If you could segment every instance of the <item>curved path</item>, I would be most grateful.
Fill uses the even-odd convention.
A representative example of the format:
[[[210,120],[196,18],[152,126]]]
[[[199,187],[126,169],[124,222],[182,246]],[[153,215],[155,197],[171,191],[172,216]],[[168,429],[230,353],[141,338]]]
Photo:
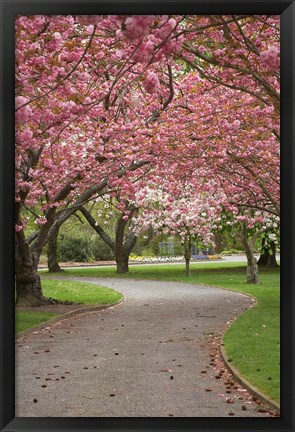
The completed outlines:
[[[83,278],[80,280],[113,288],[125,294],[125,301],[108,309],[87,313],[61,321],[17,341],[16,350],[16,416],[31,416],[136,417],[145,416],[160,417],[164,416],[191,417],[226,417],[230,415],[249,417],[269,415],[255,404],[244,388],[230,384],[230,374],[221,371],[221,378],[216,378],[220,372],[216,343],[213,336],[224,332],[228,322],[254,303],[252,299],[241,294],[211,287],[191,285],[182,283],[104,278]],[[226,394],[226,386],[231,389]]]

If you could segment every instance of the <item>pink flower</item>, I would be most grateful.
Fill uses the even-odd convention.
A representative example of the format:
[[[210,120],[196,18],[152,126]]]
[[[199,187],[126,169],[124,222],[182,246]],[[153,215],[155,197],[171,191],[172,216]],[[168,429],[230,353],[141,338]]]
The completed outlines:
[[[171,34],[176,25],[176,23],[175,19],[171,18],[170,20],[159,29],[158,30],[156,34],[158,34],[156,35],[162,39],[165,39],[167,36]]]
[[[42,226],[43,225],[47,223],[47,219],[44,217],[38,217],[40,218],[36,218],[35,223]]]
[[[59,32],[55,32],[54,34],[53,32],[52,38],[58,42],[60,42],[62,39],[61,34]]]
[[[127,17],[124,23],[126,29],[123,33],[127,38],[132,39],[148,34],[150,28],[155,19],[154,15],[133,15],[135,16],[131,16]]]
[[[122,219],[125,221],[126,221],[130,218],[129,217],[128,215],[124,215]]]
[[[23,230],[23,226],[21,225],[19,225],[15,224],[15,231],[18,232],[22,230]]]
[[[274,46],[270,46],[268,50],[263,51],[260,53],[260,57],[263,63],[271,69],[274,70],[279,70],[280,66],[280,61],[279,54],[280,52],[278,48]]]
[[[18,108],[20,107],[29,101],[30,100],[22,96],[17,96],[15,99],[15,107]]]
[[[86,25],[95,25],[99,23],[102,20],[103,16],[101,15],[78,15],[80,16],[76,16],[76,19],[79,24]]]
[[[153,41],[147,41],[146,43],[142,43],[139,50],[137,51],[133,57],[135,61],[140,62],[144,62],[148,61],[152,54],[154,50],[154,44],[151,42]]]
[[[159,90],[160,86],[160,84],[159,80],[157,76],[154,72],[149,72],[144,82],[143,81],[143,85],[147,93],[152,94]]]
[[[232,125],[234,128],[235,129],[239,129],[241,122],[239,120],[235,120],[232,124]]]
[[[54,32],[56,33],[53,33],[51,41],[48,42],[46,46],[47,50],[50,52],[57,51],[61,48],[63,44],[63,40],[59,32]]]
[[[23,105],[27,103],[30,100],[26,98],[21,96],[19,96],[15,98],[15,106],[17,110],[16,113],[16,122],[20,123],[24,123],[25,122],[30,118],[32,114],[32,110],[31,109],[28,105],[24,106]]]
[[[53,165],[52,166],[52,161],[48,159],[44,159],[43,163],[45,168],[50,169],[52,169]]]

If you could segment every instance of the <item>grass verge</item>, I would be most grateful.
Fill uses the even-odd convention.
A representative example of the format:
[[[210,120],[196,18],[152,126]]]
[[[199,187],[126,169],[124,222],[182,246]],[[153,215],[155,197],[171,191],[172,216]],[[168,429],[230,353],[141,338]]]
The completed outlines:
[[[36,326],[53,318],[58,315],[54,313],[44,312],[38,312],[32,311],[18,310],[20,311],[16,311],[15,324],[15,329],[16,333],[21,332],[30,328]]]
[[[186,277],[183,264],[169,264],[131,267],[128,274],[120,275],[116,273],[114,267],[100,268],[66,269],[64,276],[81,276],[114,277],[146,279],[175,281],[196,284],[204,284],[241,292],[248,294],[256,298],[257,305],[243,314],[231,325],[224,338],[226,352],[232,363],[250,383],[259,389],[267,396],[278,402],[280,398],[280,285],[279,269],[260,269],[260,285],[250,285],[246,283],[246,268],[244,263],[217,263],[191,264],[191,277]]]
[[[42,283],[43,292],[46,297],[51,297],[58,300],[63,301],[69,300],[75,303],[81,303],[87,305],[99,305],[112,304],[117,302],[123,298],[122,294],[112,289],[92,284],[77,281],[55,280],[51,280],[43,278]]]
[[[66,300],[86,305],[103,305],[116,303],[123,298],[122,294],[112,289],[87,283],[73,281],[59,280],[46,280],[45,277],[42,281],[43,292],[46,297],[50,297],[62,301]],[[59,315],[54,313],[33,311],[20,310],[16,312],[16,332],[20,332],[43,323]]]

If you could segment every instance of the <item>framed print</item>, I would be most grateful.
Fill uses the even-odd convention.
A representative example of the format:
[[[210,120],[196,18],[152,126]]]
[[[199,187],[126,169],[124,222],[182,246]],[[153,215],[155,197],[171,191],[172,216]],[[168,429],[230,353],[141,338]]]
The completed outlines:
[[[1,236],[1,431],[65,430],[200,430],[265,430],[292,431],[294,427],[294,317],[294,252],[294,151],[294,1],[207,2],[43,1],[1,1]]]

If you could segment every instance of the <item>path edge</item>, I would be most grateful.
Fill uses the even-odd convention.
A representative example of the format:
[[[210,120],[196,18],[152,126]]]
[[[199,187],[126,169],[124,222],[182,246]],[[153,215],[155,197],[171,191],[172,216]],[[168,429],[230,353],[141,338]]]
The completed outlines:
[[[224,338],[225,332],[222,336],[221,342],[219,346],[222,358],[226,366],[230,371],[238,382],[246,388],[255,396],[271,407],[273,409],[280,411],[280,404],[269,398],[265,395],[241,375],[237,368],[230,364],[226,359],[228,356],[225,349]],[[115,303],[107,305],[93,306],[78,309],[59,316],[45,322],[39,325],[15,334],[15,340],[18,340],[38,330],[42,330],[42,329],[62,320],[84,313],[99,310],[105,309],[119,304],[125,300],[125,296],[124,298]],[[255,298],[249,294],[240,291],[230,290],[231,289],[216,286],[199,283],[198,285],[209,286],[213,288],[223,289],[227,291],[239,293],[252,299],[254,302],[250,307],[256,306],[257,302]],[[171,281],[174,282],[179,282],[177,281]]]
[[[228,356],[226,352],[224,338],[226,332],[228,331],[229,327],[228,327],[222,336],[220,346],[220,350],[222,358],[225,364],[228,369],[239,383],[246,388],[255,396],[265,403],[271,408],[275,410],[280,411],[280,404],[268,397],[264,394],[256,387],[252,384],[241,374],[237,368],[230,364],[227,360]],[[227,288],[220,287],[212,285],[209,286],[216,288],[223,289],[227,291],[239,293],[243,295],[248,297],[254,301],[250,306],[250,308],[254,307],[258,304],[256,298],[249,294],[241,291],[235,290],[231,290]],[[244,311],[245,314],[248,311]],[[201,283],[197,285],[202,285]],[[232,321],[231,325],[234,323]]]
[[[221,340],[220,349],[221,355],[224,362],[226,366],[230,371],[236,380],[244,387],[251,392],[254,396],[258,398],[269,406],[269,407],[278,411],[280,411],[280,404],[279,404],[275,401],[274,400],[269,398],[253,385],[241,374],[237,368],[230,364],[227,360],[228,356],[226,352],[224,341],[224,337],[225,333],[224,333]]]
[[[32,333],[45,328],[60,321],[85,313],[94,311],[103,310],[120,304],[125,301],[125,297],[124,297],[115,303],[103,305],[95,306],[88,306],[71,311],[53,318],[42,323],[38,325],[17,333],[15,335],[15,339],[16,341],[31,334]]]

